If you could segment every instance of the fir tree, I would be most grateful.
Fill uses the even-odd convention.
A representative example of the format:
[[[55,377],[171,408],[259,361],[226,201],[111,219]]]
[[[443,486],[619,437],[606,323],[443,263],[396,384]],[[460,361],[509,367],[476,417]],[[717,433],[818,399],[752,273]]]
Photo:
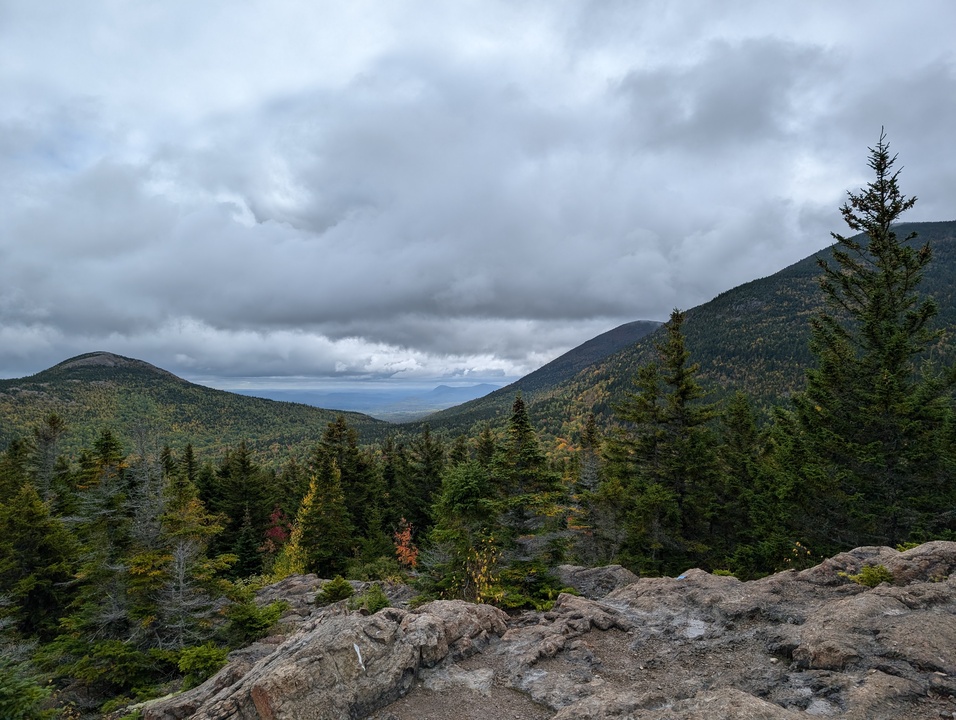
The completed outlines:
[[[804,448],[803,480],[816,492],[822,492],[830,499],[828,516],[816,520],[821,542],[835,548],[866,544],[894,544],[954,524],[955,518],[940,511],[953,499],[953,475],[947,463],[945,436],[956,372],[952,367],[944,377],[921,367],[921,359],[941,334],[930,326],[938,311],[935,301],[921,296],[917,289],[933,253],[928,243],[913,247],[914,233],[901,240],[894,229],[901,215],[915,204],[917,198],[903,196],[885,136],[883,132],[867,163],[876,177],[860,193],[850,193],[840,212],[849,228],[863,236],[847,237],[834,233],[833,262],[820,259],[822,289],[827,308],[811,320],[811,347],[818,365],[807,372],[807,389],[794,400]]]
[[[358,448],[358,432],[348,425],[344,415],[338,415],[335,421],[328,423],[327,427],[322,439],[310,454],[309,463],[310,471],[320,476],[328,472],[329,461],[333,460],[339,476],[339,481],[351,527],[362,534],[368,526],[368,513],[370,508],[381,499],[373,497],[371,489],[374,471],[374,465],[371,459]]]
[[[51,516],[48,505],[43,502],[31,484],[27,484],[7,503],[0,503],[0,595],[11,601],[11,611],[18,631],[24,635],[50,639],[56,631],[59,619],[63,614],[72,596],[71,582],[75,568],[77,551],[76,542],[58,517]]]
[[[60,439],[66,434],[66,424],[60,416],[55,413],[50,413],[40,425],[34,428],[32,435],[32,456],[30,464],[30,478],[42,498],[46,501],[56,489],[54,479]]]
[[[313,572],[322,577],[330,578],[342,572],[348,560],[353,546],[352,527],[345,504],[345,498],[341,483],[341,476],[335,457],[328,455],[311,479],[309,489],[298,512],[289,545],[289,555],[300,553],[305,572]]]
[[[608,474],[632,496],[628,508],[628,533],[627,548],[631,563],[645,572],[660,572],[682,568],[689,562],[699,562],[708,555],[712,535],[711,520],[715,510],[713,440],[706,425],[714,415],[712,407],[702,402],[705,393],[695,378],[700,366],[690,363],[683,333],[684,313],[675,309],[665,327],[665,337],[657,345],[660,361],[639,368],[635,391],[615,411],[624,427],[608,446]]]
[[[402,516],[421,532],[426,532],[432,526],[431,507],[440,488],[445,459],[444,447],[439,439],[431,433],[430,428],[426,423],[421,432],[410,445],[407,455],[408,464],[407,471],[400,476],[397,491],[397,505],[401,508]]]

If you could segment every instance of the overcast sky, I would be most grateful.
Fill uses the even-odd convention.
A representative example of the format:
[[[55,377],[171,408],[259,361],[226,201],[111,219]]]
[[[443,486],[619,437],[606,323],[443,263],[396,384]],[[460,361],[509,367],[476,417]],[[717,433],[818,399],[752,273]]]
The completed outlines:
[[[275,386],[384,378],[475,382],[514,379],[603,331],[635,319],[665,319],[673,307],[690,308],[748,280],[771,274],[829,244],[845,193],[868,181],[867,154],[884,125],[899,160],[903,192],[920,197],[910,220],[956,220],[956,2],[831,2],[448,1],[166,0],[162,2],[0,0],[0,377],[30,375],[78,353],[105,350],[149,361],[184,377],[221,387]]]

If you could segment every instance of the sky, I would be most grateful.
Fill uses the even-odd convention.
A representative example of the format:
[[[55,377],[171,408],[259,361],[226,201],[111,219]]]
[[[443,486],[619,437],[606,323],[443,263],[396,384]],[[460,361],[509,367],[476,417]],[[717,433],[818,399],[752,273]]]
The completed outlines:
[[[904,193],[920,198],[908,220],[956,220],[956,4],[949,0],[752,2],[510,0],[244,1],[0,0],[0,378],[30,375],[80,353],[102,350],[140,359],[213,387],[343,387],[365,383],[508,383],[607,329],[636,319],[666,319],[672,308],[692,308],[741,283],[775,272],[831,243],[830,231],[843,232],[839,204],[868,181],[867,156],[885,126]]]

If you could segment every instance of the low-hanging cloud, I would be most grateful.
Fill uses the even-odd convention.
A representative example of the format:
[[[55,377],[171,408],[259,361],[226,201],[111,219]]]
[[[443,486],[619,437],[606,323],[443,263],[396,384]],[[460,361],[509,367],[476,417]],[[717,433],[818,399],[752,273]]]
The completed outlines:
[[[948,44],[902,38],[896,56],[885,53],[885,24],[918,25],[911,10],[882,7],[854,26],[851,12],[811,5],[800,19],[743,2],[723,7],[606,3],[577,5],[481,3],[429,14],[410,2],[300,16],[286,3],[199,7],[170,3],[152,26],[132,6],[49,20],[18,7],[0,32],[0,87],[12,100],[0,114],[0,339],[0,375],[32,373],[73,354],[102,348],[139,357],[192,377],[516,377],[614,325],[636,319],[663,319],[673,306],[691,307],[741,282],[770,273],[828,244],[845,191],[866,181],[865,151],[885,124],[904,165],[903,188],[922,198],[912,219],[951,219],[956,172],[944,163],[956,118],[956,70]],[[943,3],[917,5],[933,38],[956,13]],[[162,50],[178,14],[191,19],[178,56]],[[57,51],[69,20],[92,33],[80,45]],[[239,49],[254,45],[271,64],[269,74],[252,68]],[[115,63],[125,60],[141,82],[119,75]],[[318,48],[308,46],[302,24],[316,27]],[[50,56],[29,53],[28,33]],[[223,22],[229,37],[209,32],[214,22]]]

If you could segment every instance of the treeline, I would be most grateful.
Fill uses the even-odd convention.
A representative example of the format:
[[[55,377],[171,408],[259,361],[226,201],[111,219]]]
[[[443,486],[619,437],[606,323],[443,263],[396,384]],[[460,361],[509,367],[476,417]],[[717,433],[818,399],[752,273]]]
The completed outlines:
[[[56,686],[60,704],[75,696],[109,699],[107,710],[185,682],[197,681],[223,664],[227,650],[253,640],[276,620],[281,608],[258,608],[252,600],[255,588],[297,572],[371,580],[410,581],[415,574],[424,597],[465,597],[522,607],[549,597],[547,567],[563,553],[523,547],[529,536],[560,538],[565,523],[559,474],[547,463],[519,398],[508,435],[500,437],[489,429],[478,438],[446,444],[427,429],[408,439],[360,447],[357,432],[342,415],[330,423],[303,463],[292,459],[276,471],[260,465],[243,442],[216,461],[204,460],[188,444],[180,454],[141,433],[129,452],[109,429],[73,460],[58,452],[70,429],[53,413],[26,438],[13,441],[0,456],[0,643],[6,659],[0,663],[0,709],[13,717],[39,717],[43,698]],[[506,594],[501,588],[505,564],[516,575]],[[54,679],[53,685],[36,682],[40,675]]]

